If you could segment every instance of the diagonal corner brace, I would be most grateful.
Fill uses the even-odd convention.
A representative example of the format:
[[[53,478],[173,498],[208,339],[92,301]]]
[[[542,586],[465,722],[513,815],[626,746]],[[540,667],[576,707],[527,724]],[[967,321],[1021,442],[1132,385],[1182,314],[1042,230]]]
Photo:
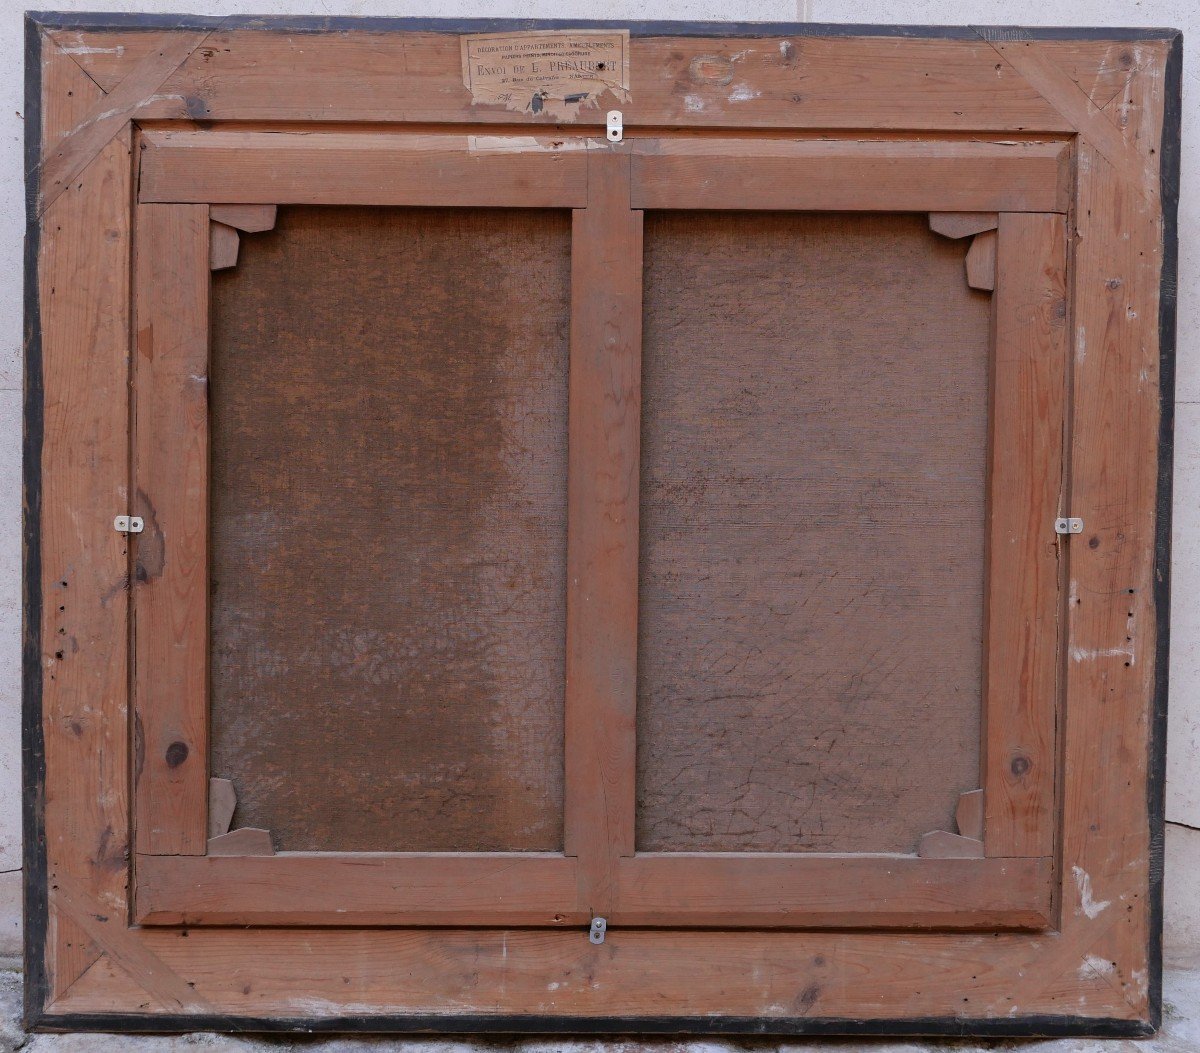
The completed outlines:
[[[122,129],[141,105],[205,42],[212,30],[182,32],[168,39],[162,46],[145,57],[109,94],[98,100],[85,117],[41,163],[39,183],[40,195],[39,213],[44,212],[97,155]]]
[[[1043,53],[1029,48],[1028,42],[1010,30],[987,26],[972,26],[973,30],[1035,91],[1040,95],[1082,136],[1147,200],[1156,201],[1158,193],[1157,163],[1142,153],[1136,141],[1127,140],[1109,114],[1097,107],[1079,83]]]

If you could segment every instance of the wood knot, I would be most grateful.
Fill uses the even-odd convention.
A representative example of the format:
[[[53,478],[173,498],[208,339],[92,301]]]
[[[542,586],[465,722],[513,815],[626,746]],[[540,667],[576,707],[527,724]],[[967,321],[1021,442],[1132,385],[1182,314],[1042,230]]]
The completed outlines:
[[[189,754],[189,749],[186,743],[177,741],[170,744],[166,750],[165,759],[168,767],[173,769],[177,768],[185,762]]]

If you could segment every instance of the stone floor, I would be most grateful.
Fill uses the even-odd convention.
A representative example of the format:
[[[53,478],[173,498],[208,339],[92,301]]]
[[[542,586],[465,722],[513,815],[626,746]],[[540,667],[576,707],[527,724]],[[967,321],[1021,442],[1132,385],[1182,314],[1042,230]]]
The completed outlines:
[[[162,1051],[204,1053],[286,1053],[380,1053],[403,1050],[407,1053],[628,1053],[635,1045],[638,1053],[883,1053],[1015,1051],[1019,1053],[1200,1053],[1200,961],[1187,968],[1169,967],[1164,976],[1164,1026],[1156,1037],[1138,1041],[1085,1039],[1020,1042],[1010,1040],[979,1042],[951,1040],[939,1041],[866,1042],[861,1040],[779,1041],[702,1040],[689,1043],[662,1039],[632,1040],[511,1039],[499,1042],[412,1038],[353,1038],[231,1037],[204,1033],[184,1036],[27,1035],[20,1026],[21,978],[19,971],[0,971],[0,1051],[22,1050],[31,1053],[148,1053]]]

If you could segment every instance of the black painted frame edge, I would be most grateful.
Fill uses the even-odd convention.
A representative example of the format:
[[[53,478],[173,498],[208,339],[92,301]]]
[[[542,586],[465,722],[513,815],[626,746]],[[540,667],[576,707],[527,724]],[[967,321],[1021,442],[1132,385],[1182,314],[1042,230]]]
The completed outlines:
[[[963,26],[785,22],[643,21],[483,18],[323,16],[208,16],[184,14],[145,14],[35,10],[25,14],[44,29],[115,30],[205,29],[228,30],[250,29],[283,32],[390,31],[463,33],[511,32],[556,29],[628,29],[632,36],[762,37],[779,35],[829,37],[860,36],[975,40],[978,27]],[[989,26],[990,31],[1013,40],[1126,40],[1173,39],[1179,31],[1169,28],[1033,27]]]
[[[1066,1037],[1131,1038],[1151,1036],[1156,1028],[1146,1021],[1049,1015],[997,1019],[969,1018],[885,1019],[718,1017],[614,1017],[482,1015],[342,1016],[323,1018],[259,1018],[216,1015],[84,1014],[47,1015],[35,1022],[38,1032],[180,1033],[210,1031],[225,1033],[352,1034],[500,1035],[698,1036],[717,1035],[746,1037],[765,1036],[1020,1038],[1025,1039]]]
[[[1151,913],[1149,950],[1151,1026],[1156,1031],[1161,1026],[1162,1008],[1165,842],[1166,748],[1169,683],[1170,591],[1175,406],[1178,245],[1178,211],[1181,163],[1183,35],[1177,32],[1173,36],[1164,76],[1164,110],[1160,149],[1160,185],[1163,250],[1159,302],[1160,412],[1155,536],[1154,589],[1156,648],[1148,766],[1147,807],[1150,822],[1149,907]]]
[[[1150,1019],[1146,1021],[1070,1016],[1029,1016],[1000,1019],[887,1019],[698,1017],[342,1016],[323,1019],[230,1017],[221,1015],[55,1014],[46,1011],[48,988],[44,957],[48,919],[47,876],[43,809],[45,776],[40,659],[40,511],[44,395],[42,385],[38,256],[40,233],[37,211],[41,141],[41,32],[47,29],[249,28],[293,32],[320,32],[353,29],[457,32],[560,28],[628,28],[632,35],[753,36],[868,36],[964,39],[977,37],[976,27],[878,26],[807,23],[624,22],[496,19],[346,18],[248,18],[27,11],[25,18],[25,111],[26,232],[24,250],[24,413],[23,458],[22,689],[24,968],[24,1023],[29,1030],[152,1033],[197,1031],[317,1033],[799,1035],[1005,1037],[1145,1037],[1160,1028],[1162,1007],[1162,949],[1167,707],[1169,663],[1170,577],[1178,245],[1177,225],[1182,111],[1182,32],[1172,29],[1101,28],[1013,29],[1013,40],[1171,40],[1164,82],[1164,114],[1160,151],[1163,235],[1159,320],[1161,410],[1157,472],[1155,574],[1156,652],[1147,803],[1150,820]]]
[[[25,22],[24,59],[25,63],[24,146],[26,228],[24,246],[22,521],[22,772],[24,988],[24,1019],[32,1025],[42,1015],[49,994],[45,955],[48,920],[48,880],[44,833],[45,756],[42,726],[41,631],[41,463],[44,404],[38,262],[40,245],[39,200],[42,110],[41,24],[28,15]]]

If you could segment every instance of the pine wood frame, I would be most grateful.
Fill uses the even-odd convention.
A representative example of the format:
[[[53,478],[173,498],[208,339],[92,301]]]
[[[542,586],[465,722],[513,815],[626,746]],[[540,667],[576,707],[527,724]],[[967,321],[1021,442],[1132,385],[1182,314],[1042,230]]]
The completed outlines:
[[[635,138],[618,145],[580,138],[511,140],[487,135],[149,130],[142,133],[133,244],[138,348],[134,373],[134,509],[148,525],[136,548],[134,718],[139,738],[134,919],[143,924],[389,924],[578,927],[601,915],[611,926],[1046,928],[1051,922],[1059,572],[1046,527],[1060,513],[1065,386],[1065,239],[1062,213],[986,210],[1065,208],[1065,141],[1009,145],[898,139],[884,145],[824,139],[738,143],[717,138]],[[565,853],[370,854],[293,853],[277,856],[208,856],[207,685],[207,428],[209,203],[264,199],[272,203],[536,206],[574,209],[569,428]],[[715,855],[638,853],[634,845],[634,670],[636,662],[642,209],[644,199],[661,208],[867,209],[983,209],[998,230],[980,235],[995,256],[991,547],[996,554],[990,590],[983,859],[756,854]]]
[[[30,1022],[42,1027],[366,1029],[1141,1033],[1157,1022],[1161,741],[1163,699],[1174,207],[1179,62],[1177,34],[1110,31],[1072,40],[964,30],[904,41],[826,26],[635,26],[625,144],[590,141],[604,113],[594,109],[525,147],[471,152],[455,124],[503,137],[539,121],[473,105],[461,84],[457,37],[477,24],[350,22],[348,32],[302,38],[331,72],[318,83],[303,74],[290,23],[66,24],[47,16],[30,19],[30,313],[26,555]],[[205,672],[204,542],[156,576],[152,535],[139,540],[130,590],[130,548],[110,525],[129,497],[166,538],[203,518],[209,204],[262,201],[555,206],[574,209],[574,252],[570,413],[566,852],[561,856],[383,855],[366,868],[339,856],[205,857]],[[636,414],[605,415],[605,406],[638,405],[641,208],[744,208],[997,212],[993,428],[1018,438],[1022,458],[994,444],[991,492],[1028,499],[992,502],[984,858],[653,856],[632,854],[632,684],[636,634]],[[784,57],[751,71],[757,96],[734,103],[709,84],[703,116],[691,112],[664,73],[751,45]],[[1054,541],[1047,519],[1068,511],[1088,524],[1073,544]],[[1013,537],[1037,572],[1017,580],[1003,571]],[[581,926],[595,912],[615,925],[605,945],[588,945]],[[170,706],[146,703],[146,670],[173,683]],[[137,267],[145,245],[171,245],[171,268]],[[323,889],[344,888],[354,872],[351,919]],[[836,87],[847,62],[868,73],[850,94]],[[364,67],[386,80],[387,92],[357,90]],[[172,635],[132,632],[169,612]],[[422,56],[421,83],[403,75],[401,57]],[[1045,310],[1035,328],[1016,316],[1032,301]],[[808,96],[793,92],[794,62],[803,63]],[[779,179],[800,164],[810,179]],[[171,353],[146,357],[148,339]]]

